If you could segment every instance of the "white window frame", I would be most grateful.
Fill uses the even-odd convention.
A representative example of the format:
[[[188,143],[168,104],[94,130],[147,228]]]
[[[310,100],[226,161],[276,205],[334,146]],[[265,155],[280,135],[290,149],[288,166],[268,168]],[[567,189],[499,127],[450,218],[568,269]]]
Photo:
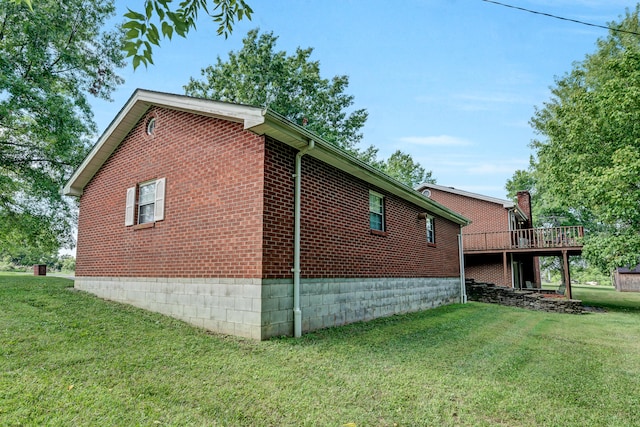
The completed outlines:
[[[384,196],[381,194],[373,191],[369,191],[369,221],[371,230],[385,232],[385,205]],[[374,228],[372,221],[372,215],[377,215],[380,219],[380,228]],[[372,197],[378,198],[380,202],[378,210],[374,210],[372,204]]]
[[[133,187],[127,189],[126,196],[125,222],[125,226],[130,226],[138,224],[153,223],[164,219],[164,214],[166,178],[161,178],[155,180],[147,181],[140,183]],[[140,188],[151,184],[155,184],[154,191],[153,202],[140,203]],[[145,206],[153,204],[153,221],[140,222],[140,210],[142,206]]]
[[[153,214],[155,210],[156,181],[154,180],[138,184],[138,189],[137,212],[137,223],[140,224],[155,222],[155,218]],[[148,193],[149,199],[143,201],[143,193],[145,188],[153,186],[153,193]],[[149,213],[150,219],[143,221],[143,209],[148,207],[152,210]]]
[[[435,245],[436,243],[435,226],[435,217],[427,214],[426,219],[426,233],[427,243],[431,245]]]

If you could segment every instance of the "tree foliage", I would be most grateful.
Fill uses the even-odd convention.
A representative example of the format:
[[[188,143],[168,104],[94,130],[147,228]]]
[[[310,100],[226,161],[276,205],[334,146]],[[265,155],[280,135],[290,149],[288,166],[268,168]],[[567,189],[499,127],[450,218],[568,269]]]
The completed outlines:
[[[277,38],[272,32],[260,34],[257,29],[249,32],[243,41],[243,48],[237,52],[230,52],[225,62],[219,56],[215,65],[207,67],[201,71],[202,81],[191,78],[185,89],[188,95],[231,102],[268,107],[296,123],[321,136],[328,141],[348,150],[353,150],[363,137],[360,131],[366,120],[368,113],[363,109],[346,112],[354,103],[354,97],[344,93],[350,81],[346,75],[336,76],[329,80],[321,77],[319,62],[310,60],[313,48],[304,49],[298,48],[292,56],[283,51],[275,51]]]
[[[548,207],[554,207],[572,215],[584,223],[590,233],[585,241],[584,254],[591,262],[607,271],[620,266],[635,266],[640,260],[640,108],[640,38],[632,34],[610,31],[608,37],[598,40],[596,52],[575,65],[571,72],[557,79],[552,91],[552,98],[536,111],[531,123],[542,138],[532,141],[535,158],[532,168],[538,194]],[[610,23],[611,28],[637,32],[640,28],[638,17],[640,10],[639,4],[634,11],[627,11],[625,17],[618,23]]]
[[[539,172],[532,158],[529,170],[516,170],[512,178],[508,180],[505,187],[507,191],[507,197],[515,202],[519,191],[528,191],[531,196],[531,200],[533,223],[534,227],[550,227],[583,225],[586,218],[583,212],[579,212],[574,209],[570,209],[565,206],[556,198],[552,197],[553,195],[540,189],[541,184],[537,177]]]
[[[185,37],[191,30],[195,30],[198,18],[201,13],[208,15],[218,26],[217,33],[227,38],[236,22],[246,18],[250,20],[253,12],[250,6],[243,0],[184,0],[177,4],[172,0],[144,0],[143,9],[137,11],[129,9],[125,16],[126,20],[123,26],[126,32],[123,48],[129,58],[131,56],[134,69],[141,65],[153,64],[153,45],[159,46],[162,39],[167,38],[171,40],[174,34]],[[15,5],[23,4],[33,11],[33,0],[8,0]]]
[[[536,182],[534,174],[531,170],[516,170],[511,179],[507,180],[505,187],[507,191],[507,197],[513,200],[515,200],[519,191],[529,191],[533,199],[536,194]]]
[[[317,134],[325,140],[355,155],[362,160],[410,186],[425,182],[432,182],[431,173],[426,171],[407,154],[397,150],[387,161],[377,159],[378,149],[372,146],[363,150],[358,147],[362,139],[361,129],[365,124],[368,114],[365,109],[350,110],[354,103],[354,97],[345,93],[349,83],[349,77],[344,75],[326,79],[321,76],[319,62],[311,60],[313,48],[297,48],[294,54],[276,50],[277,37],[271,32],[260,34],[257,29],[249,32],[243,41],[243,47],[237,52],[229,52],[229,57],[225,61],[218,57],[215,65],[209,66],[201,71],[202,80],[191,78],[185,88],[186,94],[198,97],[267,107],[281,114],[291,121]]]
[[[201,12],[209,15],[214,22],[218,24],[217,33],[226,37],[232,32],[235,22],[246,18],[250,20],[253,12],[250,6],[243,0],[183,0],[174,8],[175,3],[171,0],[144,0],[144,10],[136,11],[129,9],[125,16],[127,20],[123,25],[126,30],[124,48],[128,57],[132,57],[132,61],[134,69],[141,65],[153,64],[153,45],[160,46],[160,41],[165,38],[171,39],[174,34],[184,37],[192,30],[196,29],[197,20]]]
[[[414,161],[411,155],[403,152],[401,150],[397,150],[382,165],[381,170],[390,176],[412,187],[425,183],[435,183],[436,181],[432,176],[432,172],[424,169],[419,163]]]
[[[48,0],[38,0],[31,9],[22,3],[0,2],[0,247],[32,247],[44,252],[57,252],[60,245],[72,245],[73,210],[69,201],[60,195],[61,187],[84,157],[96,130],[87,97],[89,95],[107,99],[113,88],[121,82],[114,69],[123,65],[120,32],[102,32],[106,20],[114,14],[114,6],[110,0],[70,0],[63,2]]]

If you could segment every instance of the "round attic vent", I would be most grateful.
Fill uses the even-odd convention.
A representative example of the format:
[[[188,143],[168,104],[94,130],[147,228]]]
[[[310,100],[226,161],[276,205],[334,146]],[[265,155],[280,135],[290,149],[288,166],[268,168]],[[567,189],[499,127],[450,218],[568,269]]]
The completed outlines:
[[[149,135],[153,135],[155,130],[156,122],[156,117],[149,119],[148,123],[147,121],[146,133]]]
[[[422,194],[427,197],[430,197],[431,195],[431,191],[428,189],[426,189],[422,191]]]

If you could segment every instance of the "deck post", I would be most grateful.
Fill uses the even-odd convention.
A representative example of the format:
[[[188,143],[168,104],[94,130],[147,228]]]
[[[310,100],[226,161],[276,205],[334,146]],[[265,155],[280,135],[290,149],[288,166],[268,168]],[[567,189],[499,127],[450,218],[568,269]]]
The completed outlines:
[[[570,275],[570,270],[568,258],[568,254],[567,250],[563,250],[562,252],[564,271],[565,294],[568,299],[572,299],[572,293]]]
[[[503,251],[503,277],[505,285],[505,286],[509,286],[508,276],[507,265],[507,252],[505,251]]]

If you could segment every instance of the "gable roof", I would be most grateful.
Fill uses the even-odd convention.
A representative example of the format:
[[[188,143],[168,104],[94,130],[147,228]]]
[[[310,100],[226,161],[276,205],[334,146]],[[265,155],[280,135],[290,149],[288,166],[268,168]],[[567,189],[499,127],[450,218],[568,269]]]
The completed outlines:
[[[522,218],[526,219],[527,215],[517,204],[512,201],[474,193],[450,187],[428,183],[423,183],[416,187],[416,190],[421,193],[427,189],[433,189],[445,192],[488,202],[501,205],[506,209],[514,209]]]
[[[306,154],[322,161],[431,212],[461,225],[469,225],[469,220],[372,167],[270,109],[210,100],[180,95],[137,89],[118,113],[81,164],[63,188],[63,194],[73,196],[80,196],[89,182],[150,107],[154,106],[242,123],[245,129],[259,135],[267,135],[299,150],[309,145],[310,141],[314,142],[315,147]]]

